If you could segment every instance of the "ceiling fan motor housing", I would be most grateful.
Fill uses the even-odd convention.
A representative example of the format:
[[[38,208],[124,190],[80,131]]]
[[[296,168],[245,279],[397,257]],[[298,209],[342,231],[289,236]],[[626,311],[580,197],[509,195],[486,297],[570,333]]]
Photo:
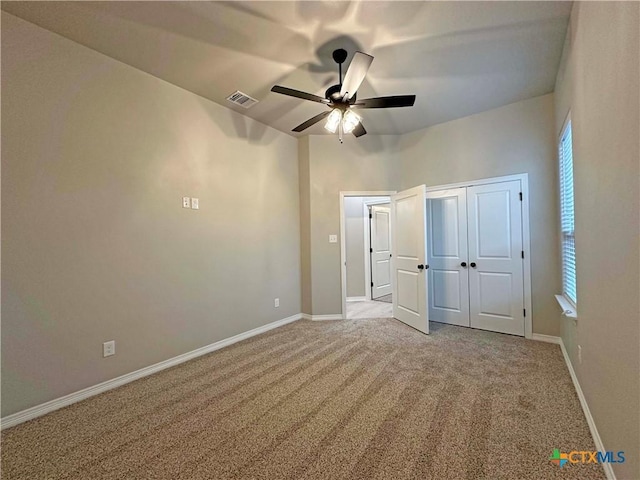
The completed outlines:
[[[340,96],[341,89],[341,85],[337,84],[332,86],[327,89],[325,93],[325,97],[333,103],[335,107],[340,107],[340,105],[348,106],[350,102],[346,101],[343,101],[341,94]],[[351,97],[351,103],[355,102],[356,97],[355,95]]]

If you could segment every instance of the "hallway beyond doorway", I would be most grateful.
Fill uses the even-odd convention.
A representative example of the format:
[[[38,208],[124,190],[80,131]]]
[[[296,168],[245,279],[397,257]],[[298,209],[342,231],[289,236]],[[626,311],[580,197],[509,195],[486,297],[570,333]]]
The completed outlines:
[[[362,300],[364,301],[350,302],[347,303],[347,319],[358,319],[381,318],[392,318],[392,303],[384,301]],[[388,295],[390,300],[391,295]]]

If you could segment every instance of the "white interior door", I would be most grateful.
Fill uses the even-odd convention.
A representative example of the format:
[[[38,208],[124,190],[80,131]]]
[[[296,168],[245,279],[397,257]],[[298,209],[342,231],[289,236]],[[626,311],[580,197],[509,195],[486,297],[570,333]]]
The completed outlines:
[[[371,206],[371,256],[372,300],[392,293],[391,282],[391,268],[390,264],[391,248],[390,225],[390,207],[386,206]]]
[[[422,185],[396,194],[391,197],[392,274],[393,278],[392,286],[393,294],[393,317],[424,333],[429,333],[428,316],[426,261],[426,187]]]
[[[524,336],[524,304],[522,246],[522,216],[520,196],[520,181],[506,182],[468,187],[467,195],[469,258],[470,327],[517,335]]]
[[[466,187],[427,192],[427,254],[428,262],[429,320],[439,322],[470,327],[469,309],[469,276],[467,234]]]

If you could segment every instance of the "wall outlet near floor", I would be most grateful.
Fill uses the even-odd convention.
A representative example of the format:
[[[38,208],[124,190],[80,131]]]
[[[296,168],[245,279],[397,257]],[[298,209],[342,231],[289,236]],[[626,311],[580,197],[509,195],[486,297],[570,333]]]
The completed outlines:
[[[191,200],[191,208],[194,209],[199,209],[199,199],[197,198],[192,197]]]
[[[280,306],[280,303],[279,298],[275,298],[274,301],[274,307],[276,307],[276,308]]]
[[[190,197],[182,197],[182,207],[185,208],[190,208],[191,206],[191,201]]]
[[[579,344],[577,348],[578,352],[578,361],[580,365],[582,362],[582,348]]]
[[[104,342],[103,345],[103,357],[107,357],[110,356],[115,355],[115,341],[111,340],[113,341]]]
[[[329,235],[329,243],[337,243],[337,235]]]

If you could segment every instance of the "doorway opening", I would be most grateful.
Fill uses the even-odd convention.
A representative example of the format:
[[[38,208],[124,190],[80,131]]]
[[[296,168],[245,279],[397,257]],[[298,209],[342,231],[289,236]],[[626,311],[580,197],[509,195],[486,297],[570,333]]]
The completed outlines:
[[[392,291],[390,261],[391,238],[390,221],[390,195],[396,192],[386,191],[382,192],[341,192],[340,197],[342,292],[342,319],[387,318],[392,316]]]

